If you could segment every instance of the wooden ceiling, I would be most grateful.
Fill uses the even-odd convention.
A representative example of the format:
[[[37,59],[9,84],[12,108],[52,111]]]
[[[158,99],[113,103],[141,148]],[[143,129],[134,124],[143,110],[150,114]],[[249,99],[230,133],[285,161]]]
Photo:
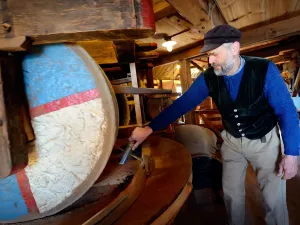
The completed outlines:
[[[300,0],[183,0],[152,0],[156,21],[156,34],[151,38],[137,40],[143,42],[155,42],[159,45],[157,50],[161,56],[172,54],[201,45],[205,33],[216,25],[227,23],[240,29],[244,32],[242,41],[246,44],[259,42],[291,33],[300,31]],[[173,52],[169,53],[161,45],[164,41],[162,34],[165,33],[178,43],[174,47]],[[276,30],[273,25],[280,26],[280,29]]]

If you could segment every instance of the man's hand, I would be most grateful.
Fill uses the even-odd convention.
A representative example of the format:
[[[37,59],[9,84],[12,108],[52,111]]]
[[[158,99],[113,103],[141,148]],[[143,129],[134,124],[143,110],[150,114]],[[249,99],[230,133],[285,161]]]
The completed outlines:
[[[129,137],[129,141],[136,141],[136,142],[133,147],[132,150],[135,150],[149,135],[154,131],[148,126],[147,126],[143,128],[138,127],[134,129],[132,133],[130,139]]]
[[[279,165],[279,170],[277,175],[280,176],[282,176],[283,173],[284,175],[282,178],[282,179],[287,180],[292,178],[297,174],[298,168],[297,160],[297,156],[286,155],[281,161]]]

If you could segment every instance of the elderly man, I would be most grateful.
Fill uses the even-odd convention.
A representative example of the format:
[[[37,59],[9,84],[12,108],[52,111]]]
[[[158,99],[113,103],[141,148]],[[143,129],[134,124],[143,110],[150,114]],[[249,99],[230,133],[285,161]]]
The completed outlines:
[[[154,131],[164,128],[182,115],[199,105],[206,97],[211,96],[218,108],[222,116],[224,128],[222,135],[224,141],[221,150],[223,162],[223,187],[225,204],[230,224],[237,225],[243,225],[245,220],[245,189],[244,184],[247,165],[249,161],[255,170],[264,200],[266,209],[266,215],[265,220],[268,225],[288,225],[289,223],[286,201],[286,180],[296,176],[298,167],[297,158],[299,153],[300,141],[299,123],[296,110],[286,86],[275,64],[267,59],[240,56],[240,44],[241,32],[230,25],[220,25],[209,31],[204,37],[204,48],[200,51],[208,54],[210,67],[197,78],[187,92],[159,115],[147,126],[143,128],[136,128],[129,139],[136,141],[135,148],[141,143]],[[280,126],[285,152],[281,154],[279,130],[277,124]],[[278,168],[276,162],[279,162]]]

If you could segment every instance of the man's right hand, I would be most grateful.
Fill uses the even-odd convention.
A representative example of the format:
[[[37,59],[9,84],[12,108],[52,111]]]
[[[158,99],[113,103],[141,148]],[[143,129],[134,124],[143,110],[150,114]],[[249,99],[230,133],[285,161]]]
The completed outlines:
[[[154,131],[148,126],[147,126],[143,128],[137,127],[135,128],[132,133],[130,139],[129,137],[129,141],[134,141],[136,142],[133,147],[132,150],[135,150],[149,135]]]

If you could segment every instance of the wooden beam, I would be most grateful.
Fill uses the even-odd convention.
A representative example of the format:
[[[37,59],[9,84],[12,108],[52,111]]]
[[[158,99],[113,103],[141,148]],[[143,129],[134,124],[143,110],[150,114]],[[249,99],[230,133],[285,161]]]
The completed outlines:
[[[157,49],[157,43],[152,42],[150,43],[136,42],[136,46],[135,50],[136,52],[140,52],[151,51]]]
[[[135,62],[137,60],[146,59],[150,59],[159,57],[159,53],[154,51],[152,52],[142,52],[145,51],[149,51],[153,50],[157,48],[157,43],[137,43],[133,40],[120,40],[106,41],[94,40],[92,41],[78,41],[77,43],[83,47],[93,58],[97,63],[102,65],[105,64],[119,64]]]
[[[153,8],[155,19],[156,21],[161,19],[165,17],[168,17],[176,13],[177,12],[175,8],[168,3],[167,1],[161,0],[159,1],[153,1]]]
[[[300,17],[299,15],[297,16],[292,18],[286,19],[269,24],[263,25],[253,29],[253,28],[249,30],[243,31],[241,42],[242,47],[250,46],[253,44],[262,43],[266,41],[271,40],[278,38],[300,33]]]
[[[96,62],[98,64],[108,64],[123,63],[127,63],[134,62],[135,60],[135,44],[134,40],[124,40],[104,41],[95,40],[93,41],[82,41],[76,42],[80,45],[89,53]]]
[[[172,93],[172,90],[164,89],[146,88],[139,88],[127,86],[113,85],[114,92],[117,94],[136,94],[134,95],[143,94],[168,94]]]
[[[186,92],[188,90],[192,83],[191,73],[190,68],[190,61],[186,59],[187,60],[182,60],[180,63],[180,79],[181,83],[182,93]],[[195,124],[196,121],[195,118],[194,110],[191,111],[186,114],[185,115],[185,123],[188,124]]]
[[[11,52],[18,51],[26,51],[31,45],[31,41],[24,36],[18,36],[20,37],[16,37],[4,39],[0,39],[0,50],[3,51],[7,51]]]
[[[4,28],[0,30],[0,39],[13,38],[13,37],[26,36],[33,40],[34,44],[56,43],[77,41],[82,40],[100,40],[123,39],[131,39],[146,38],[153,35],[155,28],[154,14],[151,0],[134,1],[122,0],[116,2],[112,1],[93,0],[93,1],[54,0],[50,1],[46,0],[29,0],[25,1],[13,0],[9,1],[2,1],[2,9],[0,14],[5,23],[11,26],[10,32]]]
[[[266,48],[262,51],[263,50],[259,50],[249,51],[244,54],[250,56],[263,57],[267,57],[280,55],[280,52],[293,49],[294,50],[300,49],[300,36],[298,35],[295,36],[290,38],[289,38],[286,40],[281,41],[276,44],[276,45]],[[243,54],[243,51],[242,52]]]
[[[76,42],[83,47],[96,62],[98,64],[109,64],[118,63],[117,55],[115,49],[114,45],[112,41],[79,41],[81,42]]]
[[[136,54],[136,58],[137,60],[148,59],[158,58],[159,57],[159,53],[154,51],[150,51],[152,52],[137,52]]]
[[[277,62],[284,61],[291,61],[295,60],[295,57],[293,57],[293,52],[296,52],[296,50],[292,50],[290,51],[280,52],[283,54],[273,55],[275,56],[271,56],[265,57],[271,60],[276,64]]]
[[[253,27],[243,31],[241,42],[241,51],[246,48],[248,49],[252,46],[263,45],[268,45],[270,42],[279,41],[286,37],[299,34],[300,32],[300,16],[295,16],[297,17],[289,18],[284,20],[262,25],[259,27]],[[194,58],[200,56],[200,51],[203,46],[203,42],[199,42],[197,46],[174,53],[161,58],[155,65],[159,65],[176,61],[189,58]]]
[[[217,25],[224,24],[224,20],[219,12],[218,8],[215,7],[215,10],[211,11],[212,17],[216,19],[212,20],[211,21],[211,17],[209,15],[207,2],[200,0],[199,1],[189,0],[181,1],[183,0],[168,0],[168,1],[179,13],[181,15],[189,21],[196,27],[200,30],[200,32],[204,34],[215,26]]]
[[[136,121],[138,126],[142,126],[143,122],[142,119],[141,104],[140,100],[140,96],[136,94],[134,94],[135,111],[136,115]],[[139,86],[137,74],[136,68],[136,64],[134,63],[130,63],[130,70],[132,81],[132,87],[134,88],[138,88]]]
[[[112,80],[110,81],[112,85],[117,85],[125,83],[127,83],[131,82],[131,78],[129,77],[120,79],[114,80]]]
[[[199,65],[196,63],[192,61],[194,60],[190,60],[190,63],[201,71],[203,71],[203,68]]]

